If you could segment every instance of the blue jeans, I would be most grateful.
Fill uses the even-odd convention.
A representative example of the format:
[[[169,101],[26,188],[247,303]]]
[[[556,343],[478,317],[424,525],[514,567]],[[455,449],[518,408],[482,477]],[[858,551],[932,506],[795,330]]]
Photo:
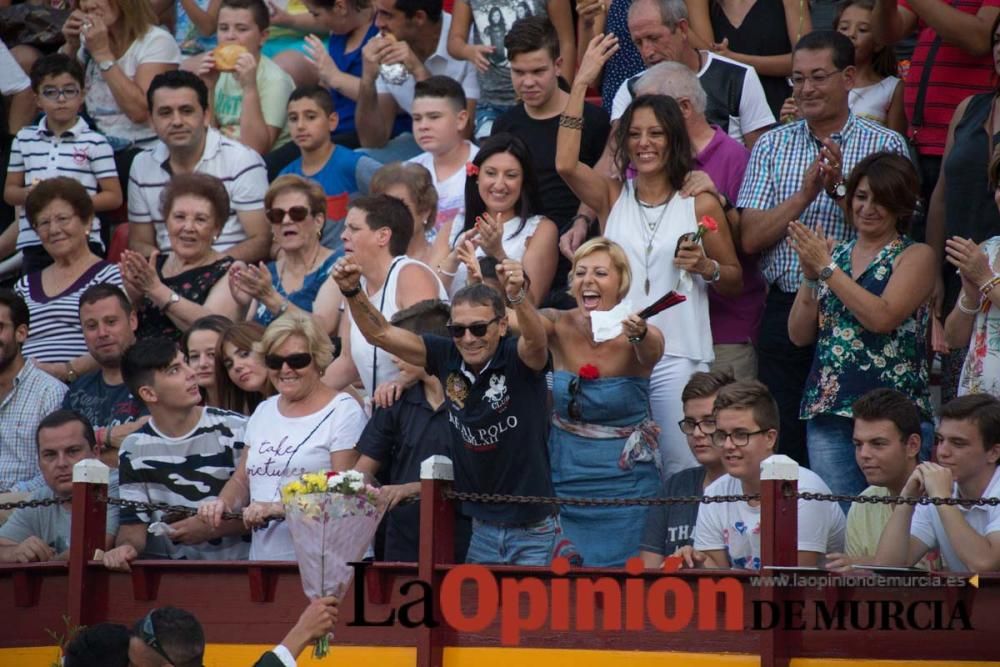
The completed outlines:
[[[492,128],[494,121],[511,109],[512,105],[500,105],[484,103],[480,100],[477,104],[474,121],[474,138],[478,140],[491,136]]]
[[[821,477],[834,494],[857,495],[869,485],[856,462],[853,441],[853,419],[829,414],[821,414],[806,421],[809,469]],[[922,442],[920,456],[921,460],[929,460],[929,454],[934,436],[934,425],[930,422],[922,422],[921,427]],[[851,503],[840,503],[845,512],[849,509]]]
[[[386,145],[376,148],[358,148],[355,152],[367,155],[381,164],[388,164],[392,162],[402,162],[414,157],[422,152],[411,132],[405,132],[387,141]]]
[[[472,535],[466,558],[467,563],[539,566],[548,566],[551,562],[558,537],[562,531],[557,514],[535,523],[520,525],[506,525],[473,519]]]

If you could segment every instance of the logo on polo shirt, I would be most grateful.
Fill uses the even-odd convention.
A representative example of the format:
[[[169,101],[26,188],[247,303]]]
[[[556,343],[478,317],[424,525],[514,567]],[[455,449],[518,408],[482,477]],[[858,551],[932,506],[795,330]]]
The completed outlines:
[[[465,405],[465,401],[468,396],[469,390],[469,386],[467,380],[459,372],[454,372],[449,374],[446,380],[446,396],[460,409],[464,409]]]
[[[497,412],[503,412],[509,403],[509,397],[507,391],[505,376],[494,372],[489,379],[490,388],[484,392],[484,396],[490,404],[493,410]]]
[[[73,147],[73,154],[72,158],[75,164],[80,165],[84,165],[88,163],[90,159],[88,151],[86,147]]]

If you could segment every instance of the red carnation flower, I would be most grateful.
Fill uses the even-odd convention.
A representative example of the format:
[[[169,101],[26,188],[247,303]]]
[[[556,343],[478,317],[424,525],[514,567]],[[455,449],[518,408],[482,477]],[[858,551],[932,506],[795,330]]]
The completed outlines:
[[[584,380],[594,380],[600,378],[600,373],[597,367],[591,364],[586,364],[581,366],[578,372],[579,377]]]
[[[471,162],[466,163],[466,173],[467,177],[473,177],[478,175],[479,171],[479,167]]]

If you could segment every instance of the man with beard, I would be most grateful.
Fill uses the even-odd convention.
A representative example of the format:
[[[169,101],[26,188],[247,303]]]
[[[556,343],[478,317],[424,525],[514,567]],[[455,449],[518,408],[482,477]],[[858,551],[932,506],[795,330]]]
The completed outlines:
[[[117,286],[106,283],[91,285],[80,297],[79,310],[82,331],[90,354],[99,363],[100,369],[81,376],[72,384],[63,400],[62,407],[80,411],[94,426],[98,453],[108,466],[118,467],[118,449],[126,436],[133,432],[148,420],[144,407],[130,392],[123,380],[120,367],[123,351],[134,343],[137,317],[125,293]]]
[[[43,418],[60,407],[66,388],[60,381],[41,370],[33,363],[27,363],[21,352],[22,346],[28,335],[30,316],[24,300],[10,289],[0,289],[0,503],[13,502],[27,499],[32,492],[45,486],[45,481],[39,469],[35,437],[36,429]],[[0,512],[0,526],[7,518],[10,512]]]

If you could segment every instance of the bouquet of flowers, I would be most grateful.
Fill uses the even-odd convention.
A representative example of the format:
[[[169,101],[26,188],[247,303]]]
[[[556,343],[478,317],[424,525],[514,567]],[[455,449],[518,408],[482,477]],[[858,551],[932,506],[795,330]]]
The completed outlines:
[[[678,251],[681,242],[699,243],[707,232],[716,232],[718,229],[718,222],[710,216],[705,215],[697,222],[697,231],[692,234],[686,234],[681,237],[678,243]],[[681,291],[689,291],[694,286],[689,271],[681,269],[677,285],[674,290]]]
[[[347,564],[361,560],[372,541],[385,509],[378,502],[380,489],[367,483],[363,474],[357,471],[335,472],[323,471],[303,474],[282,486],[281,495],[285,510],[285,519],[290,529],[305,594],[311,599],[330,595],[343,596],[350,584],[355,570]],[[314,653],[318,659],[327,655],[331,636],[318,640]]]

